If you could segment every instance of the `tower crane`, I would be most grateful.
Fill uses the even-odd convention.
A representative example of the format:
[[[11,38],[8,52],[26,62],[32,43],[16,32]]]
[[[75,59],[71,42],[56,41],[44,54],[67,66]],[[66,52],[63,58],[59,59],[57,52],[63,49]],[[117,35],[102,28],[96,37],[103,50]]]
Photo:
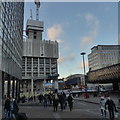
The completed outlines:
[[[39,12],[40,4],[40,0],[35,0],[36,10],[36,19],[38,22],[39,18]]]

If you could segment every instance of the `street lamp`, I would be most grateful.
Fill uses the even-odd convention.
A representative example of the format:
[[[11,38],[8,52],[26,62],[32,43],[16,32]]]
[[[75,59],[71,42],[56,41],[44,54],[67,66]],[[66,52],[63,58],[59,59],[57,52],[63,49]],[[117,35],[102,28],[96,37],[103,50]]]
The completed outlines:
[[[85,85],[86,87],[86,83],[85,74],[85,64],[84,55],[87,53],[83,52],[81,54],[83,57],[83,63],[84,71],[84,75]]]

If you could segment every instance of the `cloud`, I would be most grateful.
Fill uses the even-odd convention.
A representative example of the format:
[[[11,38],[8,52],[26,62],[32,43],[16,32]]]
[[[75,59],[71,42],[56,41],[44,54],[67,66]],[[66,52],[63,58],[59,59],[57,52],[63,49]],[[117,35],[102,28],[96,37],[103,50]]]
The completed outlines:
[[[89,44],[93,43],[94,40],[97,36],[99,31],[100,23],[98,19],[93,15],[89,13],[84,16],[84,17],[87,23],[87,25],[91,27],[91,29],[86,36],[83,36],[80,40],[80,46],[83,47],[84,47]]]
[[[71,53],[69,56],[61,57],[58,59],[58,63],[62,63],[68,61],[73,61],[75,59],[76,55],[75,53]]]
[[[59,38],[62,32],[63,32],[62,27],[60,24],[56,24],[51,27],[47,29],[47,37],[48,39],[53,41],[58,40],[56,41],[61,42],[63,41]]]
[[[66,51],[70,51],[72,49],[68,46],[65,46],[64,49]]]

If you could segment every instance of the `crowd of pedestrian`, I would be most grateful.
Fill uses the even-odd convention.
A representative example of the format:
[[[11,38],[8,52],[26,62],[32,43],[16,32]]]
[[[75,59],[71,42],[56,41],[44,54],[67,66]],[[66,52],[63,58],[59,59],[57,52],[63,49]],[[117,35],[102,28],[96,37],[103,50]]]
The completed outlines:
[[[19,109],[17,102],[14,98],[11,98],[7,97],[4,104],[4,116],[5,120],[9,120],[7,119],[11,120],[15,118],[17,118]]]
[[[67,105],[69,106],[70,111],[72,111],[73,105],[73,98],[70,93],[69,96],[65,96],[67,95],[63,92],[60,93],[58,93],[50,94],[52,93],[48,94],[43,94],[45,95],[40,94],[38,97],[40,103],[43,104],[44,107],[47,107],[48,105],[52,105],[53,107],[54,112],[58,110],[58,106],[60,106],[61,111],[65,110]]]

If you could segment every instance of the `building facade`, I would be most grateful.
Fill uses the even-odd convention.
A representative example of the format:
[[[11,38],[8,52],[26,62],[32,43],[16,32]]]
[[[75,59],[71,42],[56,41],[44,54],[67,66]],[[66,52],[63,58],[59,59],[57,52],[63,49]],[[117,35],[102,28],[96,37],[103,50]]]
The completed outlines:
[[[7,97],[11,97],[18,98],[19,96],[19,85],[20,81],[22,78],[22,57],[23,39],[23,28],[24,10],[24,2],[0,2],[0,70],[2,78],[0,79],[1,83],[2,93],[2,97],[6,96]]]
[[[35,20],[29,19],[27,22],[26,33],[27,37],[24,41],[23,54],[23,59],[22,72],[22,76],[21,91],[31,96],[32,95],[36,93],[39,93],[43,91],[45,87],[43,86],[43,82],[45,83],[57,79],[58,75],[57,63],[58,55],[58,45],[57,41],[43,40],[42,39],[42,33],[44,29],[44,25],[43,22]]]
[[[88,55],[89,69],[90,71],[99,69],[109,66],[116,64],[118,64],[120,60],[120,56],[119,58],[120,52],[120,46],[118,45],[97,45],[99,46],[95,46],[91,49],[91,53]]]
[[[67,77],[64,79],[66,88],[67,90],[67,88],[72,89],[81,89],[85,84],[84,75],[82,74],[73,74],[75,75],[71,75]]]

